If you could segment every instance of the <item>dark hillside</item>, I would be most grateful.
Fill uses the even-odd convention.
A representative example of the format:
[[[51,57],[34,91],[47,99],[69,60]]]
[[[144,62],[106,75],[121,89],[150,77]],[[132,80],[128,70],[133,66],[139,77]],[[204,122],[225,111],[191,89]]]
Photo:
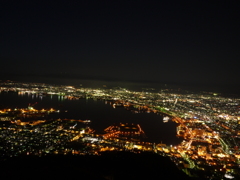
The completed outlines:
[[[0,167],[2,172],[0,179],[11,179],[15,178],[22,179],[59,179],[68,179],[72,178],[77,179],[100,180],[108,179],[111,180],[123,180],[145,179],[149,180],[154,179],[183,179],[185,180],[192,179],[177,169],[174,163],[170,161],[167,157],[162,157],[158,155],[150,153],[144,153],[138,154],[127,152],[106,152],[99,156],[77,156],[67,155],[69,156],[52,155],[41,157],[29,156],[15,157],[1,163]]]

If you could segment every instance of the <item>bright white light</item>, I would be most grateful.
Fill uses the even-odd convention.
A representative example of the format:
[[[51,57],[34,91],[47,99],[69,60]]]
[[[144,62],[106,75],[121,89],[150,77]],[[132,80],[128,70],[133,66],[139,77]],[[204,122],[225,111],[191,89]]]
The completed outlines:
[[[235,177],[229,174],[225,174],[224,176],[229,179],[233,179]]]

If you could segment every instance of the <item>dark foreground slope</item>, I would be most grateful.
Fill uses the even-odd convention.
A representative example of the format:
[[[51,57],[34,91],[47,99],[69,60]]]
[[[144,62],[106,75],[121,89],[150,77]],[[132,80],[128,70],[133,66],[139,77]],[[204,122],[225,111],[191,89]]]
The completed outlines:
[[[0,167],[1,169],[1,179],[11,179],[15,178],[20,179],[73,179],[104,180],[122,180],[149,179],[147,180],[156,179],[160,179],[164,180],[173,179],[181,179],[185,180],[192,179],[177,169],[177,168],[168,158],[159,156],[159,155],[148,153],[137,154],[126,152],[106,152],[99,156],[74,156],[70,155],[66,156],[57,155],[40,157],[30,156],[24,156],[10,159],[1,163]]]

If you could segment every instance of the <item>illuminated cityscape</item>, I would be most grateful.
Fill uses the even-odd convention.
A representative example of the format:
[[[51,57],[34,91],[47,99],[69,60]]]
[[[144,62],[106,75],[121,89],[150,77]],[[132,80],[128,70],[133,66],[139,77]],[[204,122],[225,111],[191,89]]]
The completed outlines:
[[[37,95],[42,97],[56,95],[66,99],[76,100],[84,98],[90,98],[102,101],[112,106],[112,108],[124,108],[134,113],[152,113],[165,115],[162,121],[165,123],[172,121],[178,124],[176,130],[176,136],[183,138],[181,143],[177,145],[172,145],[163,143],[145,142],[144,138],[146,135],[143,128],[138,124],[121,123],[112,125],[104,129],[103,132],[96,132],[91,127],[91,120],[57,119],[45,119],[46,115],[59,113],[60,111],[52,108],[38,110],[34,108],[34,104],[30,104],[28,108],[4,109],[0,109],[1,129],[1,158],[22,155],[32,155],[43,156],[48,154],[101,155],[101,152],[108,151],[128,151],[137,153],[146,151],[169,157],[177,166],[181,170],[193,177],[198,176],[206,178],[227,178],[231,179],[240,177],[239,170],[240,157],[239,142],[240,134],[239,130],[240,122],[240,99],[236,97],[233,98],[220,96],[221,94],[206,92],[198,93],[174,92],[168,89],[163,89],[158,92],[149,91],[145,90],[141,92],[131,91],[121,87],[110,89],[76,88],[73,86],[60,86],[43,84],[3,82],[0,88],[1,92],[14,92],[21,96],[23,94]]]
[[[0,159],[1,179],[25,179],[38,177],[42,179],[59,179],[79,179],[98,180],[181,179],[188,180],[213,179],[217,180],[240,179],[240,83],[238,79],[240,52],[239,36],[240,28],[240,3],[236,1],[217,0],[213,1],[188,0],[106,1],[93,0],[89,1],[74,0],[42,1],[16,1],[2,0],[0,4],[1,37],[0,50]]]

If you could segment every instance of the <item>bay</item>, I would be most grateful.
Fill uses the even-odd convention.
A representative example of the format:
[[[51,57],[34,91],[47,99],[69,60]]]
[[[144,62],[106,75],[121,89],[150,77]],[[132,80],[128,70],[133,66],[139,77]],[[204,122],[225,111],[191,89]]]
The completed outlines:
[[[163,115],[154,113],[133,113],[132,111],[128,111],[122,107],[114,108],[108,103],[103,100],[87,99],[71,100],[67,99],[62,96],[52,95],[54,96],[39,96],[35,94],[27,94],[19,95],[15,92],[0,92],[0,109],[7,108],[26,108],[30,105],[34,105],[35,109],[49,108],[53,108],[61,111],[53,115],[53,118],[91,120],[90,127],[97,131],[102,131],[109,126],[115,123],[134,123],[140,125],[144,131],[147,137],[145,141],[149,142],[162,143],[169,145],[177,145],[183,140],[176,137],[176,131],[177,123],[170,121],[167,123],[163,123]]]

